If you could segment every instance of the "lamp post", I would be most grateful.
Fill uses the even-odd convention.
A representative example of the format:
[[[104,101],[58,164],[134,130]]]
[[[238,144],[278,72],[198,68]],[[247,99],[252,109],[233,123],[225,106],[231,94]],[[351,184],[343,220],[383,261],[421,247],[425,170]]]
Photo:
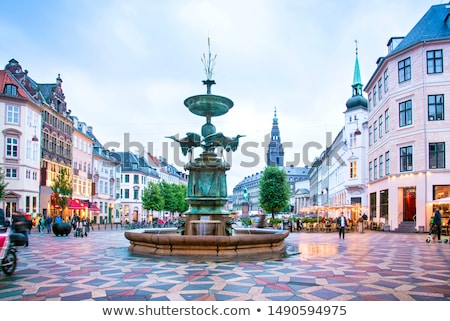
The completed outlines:
[[[109,203],[108,214],[109,221],[111,226],[111,230],[112,228],[112,216],[113,204],[111,203]]]

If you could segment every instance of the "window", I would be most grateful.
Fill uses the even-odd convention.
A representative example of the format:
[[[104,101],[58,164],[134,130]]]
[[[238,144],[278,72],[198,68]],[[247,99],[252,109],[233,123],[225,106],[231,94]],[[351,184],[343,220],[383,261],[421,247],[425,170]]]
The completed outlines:
[[[444,120],[444,95],[429,95],[428,98],[428,119],[429,121],[440,120]]]
[[[390,153],[389,151],[385,153],[385,175],[390,175]]]
[[[376,157],[373,162],[374,166],[373,177],[375,181],[378,177],[378,160]]]
[[[377,214],[376,212],[377,204],[377,196],[375,191],[374,193],[370,193],[370,197],[369,195],[370,201],[370,217],[372,218],[376,218]]]
[[[378,81],[378,96],[380,102],[382,99],[382,80],[381,77]]]
[[[372,167],[372,162],[369,162],[369,181],[372,181],[373,172]]]
[[[377,140],[378,130],[377,122],[375,119],[373,126],[373,138],[374,144]]]
[[[388,133],[389,131],[389,109],[386,109],[385,114],[385,133]]]
[[[125,189],[124,192],[124,197],[125,199],[129,199],[129,189]]]
[[[140,190],[136,189],[132,192],[134,192],[133,198],[134,200],[138,200],[139,198],[139,191]]]
[[[372,126],[369,126],[369,146],[373,145],[372,144]]]
[[[373,88],[373,106],[375,107],[377,103],[377,89],[376,84]]]
[[[16,168],[6,168],[5,171],[5,177],[8,178],[12,178],[14,179],[18,178],[17,172],[18,174],[18,172]]]
[[[387,218],[389,213],[388,211],[389,207],[389,193],[388,189],[384,190],[381,190],[380,193],[380,217],[382,217]]]
[[[383,155],[380,155],[379,158],[379,177],[382,178],[384,174],[383,173]]]
[[[125,174],[125,183],[129,183],[129,174]]]
[[[133,179],[134,179],[133,183],[135,184],[139,184],[139,175],[134,175]]]
[[[378,119],[379,127],[379,138],[382,138],[383,134],[382,126],[383,124],[383,116],[381,116],[383,115],[379,116],[379,121]]]
[[[411,60],[409,57],[403,60],[398,63],[398,78],[399,83],[406,81],[411,79]]]
[[[351,162],[350,163],[350,178],[356,178],[357,176],[357,162],[355,161]]]
[[[17,96],[17,86],[10,84],[6,84],[4,90],[4,94],[11,96]]]
[[[28,160],[31,160],[31,141],[27,141],[26,144],[26,154],[25,158]]]
[[[368,96],[368,108],[369,112],[371,111],[372,101],[372,93],[369,93]]]
[[[412,123],[412,102],[413,101],[409,100],[399,104],[399,126],[402,127],[413,124]]]
[[[357,135],[353,134],[355,133],[350,133],[350,139],[352,140],[351,143],[351,147],[356,147],[357,145]]]
[[[6,137],[6,157],[13,158],[17,158],[18,156],[18,138],[14,137]]]
[[[54,153],[56,153],[57,143],[57,139],[54,135],[53,137],[52,135],[50,144],[49,149],[49,150]]]
[[[441,142],[437,143],[429,143],[429,167],[430,169],[441,168],[445,168],[445,144],[444,142]]]
[[[19,124],[19,107],[15,106],[7,106],[7,109],[6,122],[10,124]]]
[[[388,70],[387,68],[384,72],[384,92],[386,93],[388,90]]]
[[[404,147],[400,148],[400,172],[412,171],[413,169],[412,147],[413,146],[406,146],[408,147]]]
[[[432,51],[427,51],[427,73],[429,74],[438,73],[442,73],[443,71],[443,51],[441,50],[434,50]]]

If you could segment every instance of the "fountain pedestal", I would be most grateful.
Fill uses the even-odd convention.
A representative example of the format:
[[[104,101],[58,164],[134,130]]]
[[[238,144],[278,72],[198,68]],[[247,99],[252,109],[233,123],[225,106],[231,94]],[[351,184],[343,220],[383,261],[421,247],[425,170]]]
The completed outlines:
[[[227,201],[226,171],[230,169],[230,165],[216,156],[214,152],[203,152],[199,158],[189,162],[185,165],[185,169],[189,171],[189,176],[187,194],[186,200],[190,206],[189,210],[185,213],[185,235],[227,235],[226,229],[226,225],[230,218],[230,213],[223,208]]]

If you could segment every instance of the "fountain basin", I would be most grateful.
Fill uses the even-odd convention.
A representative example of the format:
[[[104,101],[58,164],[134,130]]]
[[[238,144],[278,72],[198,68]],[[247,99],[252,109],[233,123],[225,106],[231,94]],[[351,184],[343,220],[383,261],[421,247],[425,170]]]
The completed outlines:
[[[233,229],[233,233],[234,235],[253,234],[273,234],[277,232],[280,232],[280,230],[274,229],[257,228],[245,227],[241,228],[235,227]]]
[[[210,236],[158,234],[148,233],[144,230],[125,231],[125,237],[131,242],[127,250],[134,253],[156,256],[181,257],[191,257],[206,259],[223,258],[227,258],[231,259],[235,258],[242,259],[260,258],[276,259],[282,257],[286,254],[286,246],[284,240],[289,235],[288,231],[273,230],[269,233],[261,234],[241,234],[230,236]]]
[[[194,114],[201,116],[207,116],[211,117],[216,116],[220,116],[228,112],[233,106],[233,102],[228,98],[216,95],[208,94],[203,95],[198,95],[187,98],[184,102],[185,106]]]
[[[178,229],[175,227],[171,227],[167,228],[156,228],[146,229],[145,228],[144,233],[157,234],[170,234],[175,235],[179,234],[177,232]]]

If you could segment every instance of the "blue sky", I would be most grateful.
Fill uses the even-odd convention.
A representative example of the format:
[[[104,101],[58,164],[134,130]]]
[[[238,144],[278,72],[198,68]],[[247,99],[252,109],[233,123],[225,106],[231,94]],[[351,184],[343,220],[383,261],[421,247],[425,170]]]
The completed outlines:
[[[228,136],[247,135],[240,141],[245,151],[240,149],[227,157],[232,166],[228,174],[229,191],[244,177],[264,169],[265,163],[262,142],[271,129],[274,109],[276,105],[282,140],[285,144],[285,161],[292,162],[307,142],[316,142],[325,147],[327,131],[334,138],[344,124],[345,102],[350,98],[355,58],[355,40],[358,40],[359,58],[362,80],[365,85],[376,66],[376,59],[387,54],[386,44],[391,36],[405,36],[431,6],[446,2],[439,0],[318,1],[310,0],[189,0],[181,1],[131,0],[127,1],[57,0],[42,1],[22,0],[0,13],[0,62],[4,65],[14,57],[38,83],[52,83],[60,73],[68,107],[81,120],[93,127],[94,133],[103,144],[113,143],[126,148],[126,139],[151,148],[155,156],[164,155],[177,165],[187,159],[181,155],[175,160],[174,150],[166,136],[199,131],[205,119],[190,113],[183,103],[188,96],[206,93],[201,81],[206,78],[201,58],[208,50],[208,36],[211,41],[211,53],[217,55],[213,78],[217,84],[212,88],[212,93],[233,99],[234,107],[226,114],[212,120],[218,130]],[[309,161],[320,154],[321,150],[310,150]],[[295,166],[305,166],[302,161]]]

